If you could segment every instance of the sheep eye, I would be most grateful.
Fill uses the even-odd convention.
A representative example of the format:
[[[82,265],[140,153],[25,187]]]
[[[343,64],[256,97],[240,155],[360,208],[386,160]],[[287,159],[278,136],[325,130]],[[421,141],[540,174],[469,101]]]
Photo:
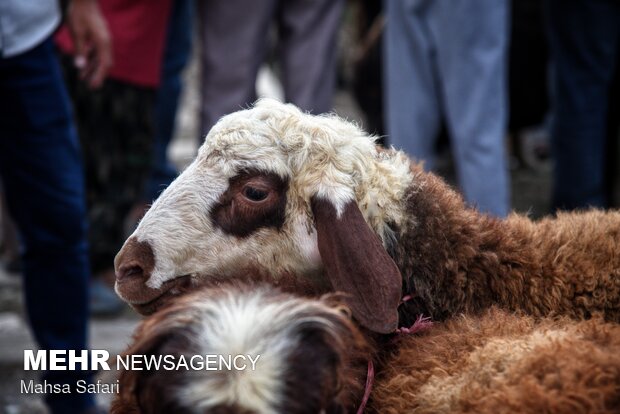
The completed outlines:
[[[258,189],[253,187],[248,186],[243,189],[243,195],[248,199],[255,202],[262,201],[266,199],[268,195],[268,192],[263,190]]]

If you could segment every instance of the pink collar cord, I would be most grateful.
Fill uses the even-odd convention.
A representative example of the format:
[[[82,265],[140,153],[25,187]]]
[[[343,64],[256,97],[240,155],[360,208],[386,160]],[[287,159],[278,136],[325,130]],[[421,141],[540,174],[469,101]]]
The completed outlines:
[[[414,323],[409,328],[405,327],[401,327],[396,329],[395,333],[402,335],[416,334],[417,333],[422,332],[432,327],[433,323],[430,317],[424,317],[423,315],[419,315]],[[357,414],[363,414],[364,411],[369,399],[374,383],[374,365],[371,359],[368,362],[367,378],[363,398],[357,411]],[[412,295],[406,295],[401,301],[402,304],[412,299]]]
[[[360,405],[357,411],[357,414],[362,414],[364,411],[370,396],[374,382],[374,365],[371,359],[370,361],[369,359],[368,364],[367,376],[365,388],[364,395]]]

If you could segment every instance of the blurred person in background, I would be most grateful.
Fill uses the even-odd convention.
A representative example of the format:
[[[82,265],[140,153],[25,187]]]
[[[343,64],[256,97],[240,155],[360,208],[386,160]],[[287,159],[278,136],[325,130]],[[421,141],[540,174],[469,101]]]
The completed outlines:
[[[552,155],[555,163],[554,167],[552,209],[577,209],[591,207],[605,208],[609,206],[609,187],[606,175],[610,158],[608,154],[615,145],[610,146],[609,133],[613,135],[613,141],[617,140],[617,124],[614,131],[610,131],[610,97],[620,51],[620,4],[615,0],[545,0],[545,8],[552,64],[551,80],[552,84]]]
[[[315,114],[331,111],[336,79],[337,36],[345,0],[271,0],[258,2],[253,0],[210,0],[198,2],[201,70],[201,109],[199,133],[202,139],[222,115],[241,109],[257,99],[255,87],[258,70],[265,57],[269,31],[273,20],[277,22],[279,38],[279,52],[285,100]]]
[[[386,20],[384,39],[384,69],[385,119],[389,142],[418,160],[424,161],[425,169],[432,170],[435,165],[435,143],[443,120],[450,138],[459,184],[467,202],[482,211],[500,217],[506,216],[510,207],[509,182],[505,144],[507,109],[506,63],[509,29],[509,2],[505,0],[453,0],[449,1],[413,0],[384,1]]]
[[[176,177],[178,173],[176,167],[172,164],[167,155],[167,151],[174,134],[176,114],[183,85],[181,75],[189,60],[192,43],[192,13],[194,6],[194,0],[174,0],[168,24],[161,73],[161,80],[157,93],[155,107],[155,115],[153,159],[142,202],[133,218],[141,216],[147,205],[153,201]]]
[[[19,276],[23,269],[22,269],[20,253],[20,248],[18,240],[18,234],[15,223],[9,213],[4,190],[0,184],[0,235],[1,239],[0,246],[0,259],[4,268],[9,274]]]
[[[113,64],[99,90],[91,91],[80,82],[80,74],[74,68],[70,57],[76,45],[71,40],[69,28],[64,26],[56,36],[56,42],[64,57],[62,61],[68,86],[74,105],[78,131],[84,155],[89,224],[90,261],[93,278],[91,285],[91,311],[95,314],[113,314],[123,309],[124,305],[111,288],[114,280],[113,260],[125,240],[125,221],[133,206],[142,199],[145,184],[151,170],[153,143],[155,133],[154,114],[157,90],[160,84],[167,28],[173,0],[99,0],[102,13],[109,27],[113,46]]]
[[[61,21],[60,5],[54,0],[3,0],[0,4],[0,161],[0,172],[9,209],[18,226],[22,248],[25,301],[29,321],[40,349],[87,350],[88,292],[89,271],[84,180],[79,147],[67,94],[50,36]],[[100,86],[111,62],[109,35],[95,0],[72,0],[68,5],[67,22],[77,46],[74,60],[82,80],[92,88]],[[42,377],[50,384],[70,384],[71,394],[50,393],[45,396],[52,413],[97,413],[93,394],[78,394],[74,388],[79,379],[91,380],[86,371],[46,371]]]
[[[549,55],[546,32],[545,20],[543,16],[543,6],[541,0],[520,0],[512,2],[511,13],[511,28],[509,54],[509,112],[508,129],[511,139],[512,159],[517,167],[528,167],[540,172],[547,167],[550,155],[548,126],[549,112]]]
[[[369,132],[378,136],[377,142],[384,146],[388,145],[386,141],[383,110],[382,53],[382,39],[385,26],[385,19],[382,12],[382,3],[374,0],[358,0],[354,3],[355,21],[355,48],[352,72],[351,93],[364,114],[365,120],[365,129]]]

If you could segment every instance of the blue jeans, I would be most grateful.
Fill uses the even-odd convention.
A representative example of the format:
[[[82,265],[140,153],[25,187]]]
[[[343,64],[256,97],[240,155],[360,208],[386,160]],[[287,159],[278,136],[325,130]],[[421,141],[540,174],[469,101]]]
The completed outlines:
[[[607,125],[610,92],[620,45],[620,4],[615,0],[547,0],[545,4],[552,64],[552,147],[555,166],[553,181],[553,209],[574,209],[590,207],[607,207],[605,176]]]
[[[384,72],[385,120],[390,142],[413,157],[425,163],[425,168],[433,170],[435,162],[435,143],[443,120],[450,136],[459,183],[466,200],[483,211],[500,217],[508,214],[510,201],[508,168],[504,145],[507,113],[506,58],[509,24],[509,2],[505,0],[385,0],[386,27],[384,37]]]
[[[175,0],[173,4],[167,30],[167,35],[162,68],[162,77],[156,100],[155,111],[155,131],[153,153],[153,166],[145,187],[145,199],[149,201],[153,200],[177,177],[177,171],[167,157],[167,150],[173,136],[179,98],[182,88],[181,73],[188,61],[191,49],[191,36],[193,0]]]
[[[69,101],[50,39],[31,50],[12,58],[0,58],[0,172],[4,185],[9,209],[19,228],[22,245],[22,257],[24,268],[24,286],[26,307],[33,333],[41,349],[87,349],[88,285],[88,263],[86,233],[86,214],[83,173],[78,142],[72,121]],[[75,393],[76,380],[89,379],[88,373],[78,371],[49,371],[42,375],[50,383],[70,383],[74,392],[70,394],[47,394],[47,402],[53,413],[78,413],[95,404],[92,395]]]

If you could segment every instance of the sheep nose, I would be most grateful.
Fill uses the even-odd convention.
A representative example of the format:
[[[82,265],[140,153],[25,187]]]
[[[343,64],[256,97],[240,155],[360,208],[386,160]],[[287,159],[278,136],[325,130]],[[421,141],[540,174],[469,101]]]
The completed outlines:
[[[146,282],[149,278],[154,268],[154,256],[152,248],[148,242],[138,242],[134,236],[127,240],[115,259],[115,272],[117,283],[121,284]]]
[[[117,280],[122,281],[127,278],[133,277],[135,278],[139,278],[143,279],[144,274],[144,270],[139,264],[135,263],[136,264],[130,264],[126,265],[124,264],[119,267],[118,271],[115,272]]]

